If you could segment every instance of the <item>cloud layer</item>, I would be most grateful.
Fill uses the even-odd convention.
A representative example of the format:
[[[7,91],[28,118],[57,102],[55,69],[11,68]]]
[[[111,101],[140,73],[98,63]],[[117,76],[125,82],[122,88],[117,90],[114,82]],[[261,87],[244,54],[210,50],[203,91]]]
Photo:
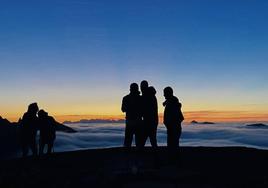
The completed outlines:
[[[212,146],[216,147],[225,146],[242,146],[263,149],[268,149],[268,127],[249,127],[241,123],[225,124],[206,125],[197,124],[189,125],[183,125],[183,130],[181,140],[181,146]],[[118,123],[113,124],[109,123],[104,124],[96,123],[98,124],[91,123],[89,124],[67,124],[79,132],[71,133],[57,132],[57,137],[55,142],[54,151],[56,152],[69,151],[94,148],[115,147],[119,147],[123,145],[124,133],[124,124]],[[166,145],[166,129],[163,125],[159,125],[158,130],[157,137],[159,145],[164,146]],[[17,152],[8,156],[17,157],[21,155],[21,154],[17,147]],[[147,139],[147,145],[150,145],[149,141]]]
[[[268,149],[268,128],[248,127],[243,124],[229,124],[199,125],[184,125],[181,140],[181,145],[184,146],[242,146],[260,148],[264,149]],[[105,147],[122,146],[124,137],[124,124],[74,124],[72,125],[68,125],[79,131],[73,134],[63,133],[58,133],[57,138],[55,145],[55,151],[61,151],[82,149],[91,148],[100,148]],[[166,130],[164,126],[160,125],[158,129],[158,141],[159,145],[166,145]],[[149,144],[148,140],[147,142],[148,146]]]

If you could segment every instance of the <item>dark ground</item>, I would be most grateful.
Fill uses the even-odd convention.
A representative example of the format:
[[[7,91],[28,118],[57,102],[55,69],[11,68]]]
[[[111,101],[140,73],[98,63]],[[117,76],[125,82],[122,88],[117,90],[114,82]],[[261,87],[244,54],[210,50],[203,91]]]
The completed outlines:
[[[208,188],[239,187],[268,188],[268,150],[261,150],[238,147],[221,147],[217,148],[201,147],[182,147],[179,156],[169,153],[165,147],[161,147],[156,153],[149,148],[142,152],[136,152],[134,147],[131,151],[127,151],[123,148],[116,148],[57,153],[49,157],[43,157],[39,159],[34,159],[30,157],[25,159],[16,159],[1,161],[0,176],[0,188],[17,187],[35,187],[39,188],[52,187],[73,187],[77,188],[82,187],[133,187],[137,188],[148,187],[160,187],[167,188],[171,187],[190,188],[197,187]]]

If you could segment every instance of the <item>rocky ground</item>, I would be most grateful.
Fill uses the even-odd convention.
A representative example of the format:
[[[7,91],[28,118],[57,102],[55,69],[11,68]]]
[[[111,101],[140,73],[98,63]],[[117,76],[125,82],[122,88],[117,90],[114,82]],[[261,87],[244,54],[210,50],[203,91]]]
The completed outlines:
[[[40,188],[47,187],[135,187],[143,188],[141,187],[177,187],[184,188],[201,187],[205,188],[216,187],[241,187],[268,188],[268,151],[238,147],[223,147],[219,148],[199,147],[182,147],[179,153],[170,152],[164,147],[160,147],[157,152],[148,147],[144,151],[138,152],[134,147],[131,151],[123,148],[115,148],[56,153],[46,157],[34,158],[16,159],[1,161],[0,176],[0,187],[36,187]]]

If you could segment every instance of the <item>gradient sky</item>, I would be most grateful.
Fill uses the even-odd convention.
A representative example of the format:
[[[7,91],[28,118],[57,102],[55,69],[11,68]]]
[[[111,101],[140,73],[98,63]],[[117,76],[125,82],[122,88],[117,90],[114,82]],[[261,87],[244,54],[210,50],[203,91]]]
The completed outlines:
[[[159,112],[163,111],[161,104],[163,100],[162,91],[165,86],[172,86],[175,93],[183,103],[183,110],[189,112],[199,111],[212,112],[216,111],[225,112],[240,111],[257,114],[265,114],[268,110],[268,71],[268,23],[268,1],[262,0],[130,0],[31,0],[1,0],[0,9],[0,115],[8,118],[21,116],[29,103],[37,101],[40,107],[44,108],[53,115],[121,115],[120,108],[122,97],[128,93],[130,83],[147,79],[158,91],[157,95],[160,107]]]

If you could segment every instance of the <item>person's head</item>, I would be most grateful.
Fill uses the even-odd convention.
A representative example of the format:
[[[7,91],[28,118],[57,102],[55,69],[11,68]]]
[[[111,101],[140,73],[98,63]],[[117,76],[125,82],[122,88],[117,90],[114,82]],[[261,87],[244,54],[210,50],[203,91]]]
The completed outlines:
[[[149,86],[151,87],[148,87],[148,93],[151,95],[156,95],[156,91],[154,87],[153,86]]]
[[[172,88],[168,86],[169,87],[164,88],[164,96],[167,100],[168,99],[173,96],[173,89]]]
[[[149,85],[147,81],[145,80],[143,80],[140,84],[140,88],[142,93],[144,94],[148,88],[148,84]]]
[[[38,117],[41,118],[47,117],[48,115],[48,114],[45,110],[41,109],[38,113]]]
[[[39,108],[37,104],[38,103],[33,103],[29,105],[28,108],[28,112],[34,114],[36,114],[38,112]]]
[[[139,90],[138,85],[137,83],[132,83],[130,86],[130,93],[135,94],[139,94]]]

